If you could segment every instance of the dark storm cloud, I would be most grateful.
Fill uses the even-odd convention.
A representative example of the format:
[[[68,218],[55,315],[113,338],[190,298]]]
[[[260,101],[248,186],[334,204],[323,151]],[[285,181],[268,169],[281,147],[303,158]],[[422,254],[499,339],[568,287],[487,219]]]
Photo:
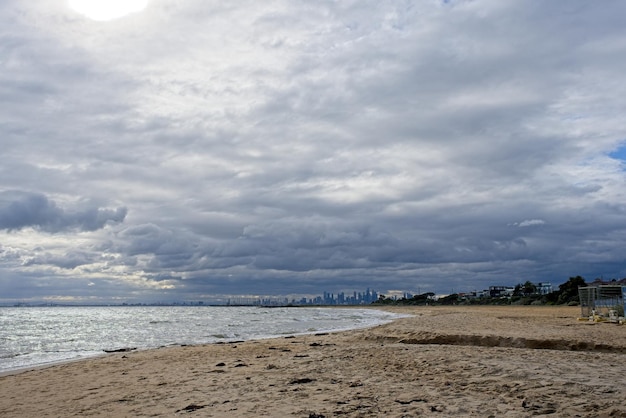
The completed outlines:
[[[25,266],[45,265],[54,266],[64,269],[74,269],[80,266],[90,264],[95,261],[93,255],[85,252],[77,251],[73,251],[59,255],[46,254],[46,253],[38,255],[35,257],[27,259],[21,264]]]
[[[70,229],[76,229],[82,231],[92,231],[103,228],[108,222],[118,223],[123,221],[127,213],[126,208],[111,209],[92,207],[68,209],[61,208],[55,203],[42,194],[18,191],[0,192],[0,229],[15,230],[31,227],[47,232],[58,232]]]
[[[153,272],[172,269],[184,271],[191,268],[194,260],[198,258],[201,250],[193,237],[188,236],[180,231],[176,233],[153,224],[146,224],[129,227],[123,230],[118,234],[118,244],[115,248],[116,251],[130,256],[147,255],[151,257],[146,268]]]

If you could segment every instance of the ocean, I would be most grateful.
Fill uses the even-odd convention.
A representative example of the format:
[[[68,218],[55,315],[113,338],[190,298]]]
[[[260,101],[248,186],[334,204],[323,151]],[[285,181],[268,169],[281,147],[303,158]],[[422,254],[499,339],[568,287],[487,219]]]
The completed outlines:
[[[0,373],[20,369],[101,355],[108,351],[130,348],[147,349],[173,345],[189,345],[269,338],[310,333],[329,332],[369,327],[388,322],[401,315],[370,309],[346,308],[289,308],[186,306],[116,306],[112,307],[0,307]]]

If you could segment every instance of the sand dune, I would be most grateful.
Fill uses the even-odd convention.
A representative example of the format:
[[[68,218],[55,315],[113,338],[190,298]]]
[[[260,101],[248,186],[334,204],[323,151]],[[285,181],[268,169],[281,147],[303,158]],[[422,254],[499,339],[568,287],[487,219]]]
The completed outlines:
[[[116,417],[153,416],[236,417],[409,417],[428,416],[523,417],[527,416],[590,417],[626,417],[626,326],[578,322],[578,308],[546,307],[428,307],[400,309],[415,316],[366,330],[239,343],[164,348],[150,351],[109,354],[100,358],[66,364],[0,377],[0,417],[69,416],[99,416]]]

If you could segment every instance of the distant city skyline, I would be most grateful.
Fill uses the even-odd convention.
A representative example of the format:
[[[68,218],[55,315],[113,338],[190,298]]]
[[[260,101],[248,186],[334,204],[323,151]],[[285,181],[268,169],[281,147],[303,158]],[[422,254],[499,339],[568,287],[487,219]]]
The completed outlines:
[[[125,306],[133,305],[192,306],[210,305],[227,306],[276,306],[293,305],[304,306],[309,305],[314,306],[324,305],[328,306],[355,305],[371,304],[383,297],[390,299],[410,299],[414,296],[432,294],[435,299],[449,294],[437,294],[427,291],[423,292],[419,289],[415,291],[404,291],[380,292],[369,287],[362,291],[343,291],[337,292],[323,291],[316,295],[214,295],[192,300],[128,301],[121,301],[114,304]],[[485,289],[457,293],[463,296],[472,297],[496,297],[512,294],[516,286],[522,286],[522,283],[518,283],[514,286],[491,285]],[[0,306],[38,306],[42,305],[61,306],[66,304],[40,301],[25,302],[20,300],[12,303],[0,303]],[[554,291],[552,283],[533,283],[538,294],[546,294]],[[69,303],[70,307],[77,305]],[[93,304],[99,306],[102,304]]]

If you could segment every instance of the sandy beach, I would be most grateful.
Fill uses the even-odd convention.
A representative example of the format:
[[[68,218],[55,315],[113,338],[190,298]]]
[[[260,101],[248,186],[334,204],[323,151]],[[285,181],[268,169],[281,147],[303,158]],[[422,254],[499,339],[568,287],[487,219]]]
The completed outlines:
[[[96,358],[0,376],[0,417],[62,417],[77,416],[136,417],[380,417],[456,416],[499,417],[551,416],[566,417],[626,417],[626,326],[577,321],[581,309],[575,307],[420,307],[395,309],[414,316],[370,329],[322,335],[310,335],[267,340],[196,346],[179,346],[139,352],[115,353]]]

